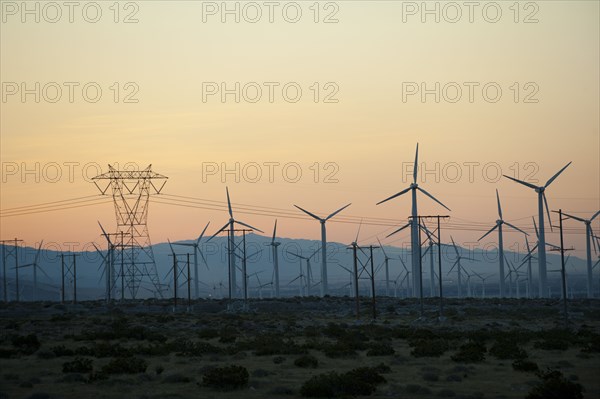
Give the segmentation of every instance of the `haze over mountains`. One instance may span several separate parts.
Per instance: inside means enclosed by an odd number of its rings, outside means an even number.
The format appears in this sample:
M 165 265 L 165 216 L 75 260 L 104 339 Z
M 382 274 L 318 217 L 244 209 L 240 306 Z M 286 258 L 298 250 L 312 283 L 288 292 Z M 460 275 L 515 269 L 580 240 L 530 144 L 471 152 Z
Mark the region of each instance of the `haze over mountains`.
M 299 280 L 289 283 L 300 275 L 300 263 L 298 258 L 290 255 L 288 251 L 308 257 L 316 253 L 311 259 L 311 268 L 314 281 L 311 295 L 319 295 L 318 281 L 320 274 L 320 241 L 279 238 L 279 264 L 282 294 L 286 296 L 298 295 Z M 218 297 L 227 296 L 227 237 L 216 237 L 208 243 L 204 240 L 200 246 L 207 260 L 208 268 L 198 255 L 201 297 Z M 257 298 L 259 282 L 263 285 L 262 297 L 270 297 L 273 268 L 271 247 L 267 245 L 271 238 L 250 233 L 246 238 L 247 256 L 247 273 L 249 277 L 249 295 Z M 104 280 L 102 276 L 102 258 L 96 251 L 77 251 L 77 270 L 78 300 L 100 299 L 104 297 Z M 350 275 L 344 268 L 351 269 L 353 264 L 352 251 L 347 249 L 346 244 L 331 241 L 328 245 L 328 270 L 331 295 L 350 295 Z M 38 272 L 39 298 L 45 300 L 60 300 L 61 271 L 61 253 L 50 249 L 42 249 L 39 259 L 39 266 L 46 274 Z M 498 249 L 485 250 L 478 248 L 471 252 L 457 243 L 461 254 L 477 260 L 473 262 L 463 260 L 462 265 L 468 272 L 473 271 L 485 276 L 492 275 L 486 282 L 486 296 L 498 295 Z M 391 295 L 394 295 L 394 282 L 404 270 L 398 257 L 402 257 L 410 271 L 410 256 L 409 239 L 407 238 L 403 248 L 395 246 L 383 246 L 389 257 Z M 585 260 L 571 256 L 567 264 L 568 284 L 571 290 L 570 295 L 585 297 Z M 172 288 L 172 260 L 168 243 L 159 243 L 152 246 L 160 279 Z M 456 271 L 447 274 L 457 258 L 452 247 L 442 246 L 442 266 L 445 295 L 456 295 Z M 551 292 L 555 296 L 560 295 L 560 273 L 551 271 L 560 269 L 560 255 L 550 252 L 548 257 Z M 376 293 L 384 296 L 385 285 L 384 256 L 380 249 L 374 249 L 374 264 L 376 271 Z M 19 269 L 21 300 L 32 300 L 32 267 Z M 15 275 L 13 257 L 9 257 L 6 266 L 9 297 L 14 299 Z M 36 248 L 24 247 L 19 249 L 19 265 L 33 262 Z M 425 296 L 429 296 L 429 253 L 423 259 L 423 288 Z M 505 257 L 517 267 L 526 254 L 505 248 Z M 360 287 L 362 295 L 370 295 L 368 275 L 362 272 Z M 481 280 L 473 275 L 470 282 L 474 290 L 473 296 L 481 296 Z M 398 287 L 397 296 L 406 295 L 406 280 L 400 289 L 402 277 L 397 281 Z M 193 253 L 192 247 L 174 246 L 178 254 Z M 537 261 L 533 260 L 532 265 L 534 280 L 534 294 L 537 289 Z M 138 298 L 152 297 L 150 290 L 140 289 Z M 144 279 L 143 287 L 152 288 L 148 279 Z M 306 262 L 302 261 L 302 273 L 306 276 Z M 437 248 L 436 246 L 434 263 L 437 274 Z M 360 255 L 361 262 L 367 262 L 367 256 Z M 521 284 L 521 296 L 525 296 L 525 287 Z M 183 290 L 178 296 L 186 297 L 187 291 Z M 241 243 L 241 237 L 236 237 L 236 243 Z M 526 272 L 526 264 L 519 270 Z M 118 259 L 114 267 L 120 268 Z M 463 285 L 467 277 L 463 273 Z M 67 299 L 71 295 L 67 287 Z M 241 259 L 236 264 L 241 268 Z M 425 243 L 423 251 L 428 247 Z

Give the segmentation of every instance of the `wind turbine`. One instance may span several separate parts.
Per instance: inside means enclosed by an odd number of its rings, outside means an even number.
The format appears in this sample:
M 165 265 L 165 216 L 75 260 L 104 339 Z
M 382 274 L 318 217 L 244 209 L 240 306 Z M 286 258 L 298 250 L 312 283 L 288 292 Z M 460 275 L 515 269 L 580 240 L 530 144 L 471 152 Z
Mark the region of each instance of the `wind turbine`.
M 41 250 L 41 248 L 43 244 L 43 239 L 40 243 L 35 255 L 34 261 L 30 264 L 20 265 L 19 268 L 32 267 L 33 269 L 33 280 L 34 284 L 33 289 L 33 300 L 37 302 L 37 269 L 39 268 L 38 261 Z M 50 278 L 43 269 L 40 268 L 41 271 L 50 279 Z
M 525 237 L 526 241 L 527 255 L 524 257 L 519 266 L 519 269 L 523 264 L 527 263 L 527 297 L 531 299 L 531 293 L 533 292 L 532 287 L 532 283 L 533 279 L 531 263 L 532 259 L 534 259 L 533 253 L 537 248 L 537 244 L 531 249 L 526 235 Z
M 311 286 L 312 271 L 311 267 L 310 260 L 319 250 L 321 248 L 317 248 L 311 255 L 307 257 L 288 251 L 287 252 L 287 253 L 300 259 L 300 264 L 304 259 L 306 262 L 306 268 L 307 268 L 305 281 L 306 279 L 306 296 L 310 296 Z M 302 270 L 301 269 L 301 274 L 303 274 Z
M 419 232 L 418 227 L 419 226 L 417 204 L 417 189 L 449 211 L 451 210 L 432 195 L 417 185 L 418 165 L 418 144 L 417 142 L 413 173 L 413 183 L 407 188 L 377 203 L 376 205 L 383 203 L 400 196 L 410 191 L 411 191 L 412 199 L 411 238 L 412 269 L 413 275 L 413 287 L 417 287 L 419 291 L 421 286 L 420 282 L 421 276 L 419 272 L 420 252 Z M 420 296 L 420 291 L 412 293 L 416 296 Z
M 527 236 L 528 234 L 522 230 L 515 226 L 503 220 L 502 211 L 498 191 L 496 188 L 497 205 L 498 209 L 498 214 L 499 218 L 496 222 L 495 226 L 477 240 L 480 241 L 496 229 L 498 229 L 498 233 L 499 265 L 499 292 L 501 298 L 505 296 L 505 282 L 504 261 L 503 238 L 503 224 L 508 226 L 517 231 L 521 232 Z
M 485 277 L 475 272 L 473 272 L 477 277 L 481 279 L 482 283 L 482 298 L 485 299 L 485 292 L 486 294 L 485 287 L 485 280 L 495 275 L 493 275 L 485 276 Z
M 101 274 L 100 282 L 103 277 L 105 278 L 106 293 L 105 293 L 107 302 L 110 302 L 111 298 L 111 284 L 110 277 L 111 259 L 110 261 L 111 254 L 110 250 L 104 255 L 98 246 L 94 242 L 92 244 L 102 259 L 102 263 L 104 264 L 104 268 Z
M 597 211 L 590 219 L 586 219 L 568 214 L 564 213 L 563 214 L 568 217 L 573 219 L 584 223 L 586 228 L 586 245 L 587 267 L 587 298 L 593 298 L 593 283 L 592 264 L 591 243 L 593 234 L 591 224 L 594 219 L 600 214 L 600 211 Z
M 275 296 L 280 297 L 279 271 L 278 254 L 278 247 L 281 243 L 275 240 L 276 236 L 277 222 L 277 218 L 275 221 L 272 238 L 271 242 L 269 244 L 265 244 L 272 247 L 273 262 L 274 272 L 274 276 Z
M 321 297 L 328 295 L 327 265 L 327 251 L 326 228 L 326 222 L 340 212 L 346 208 L 351 205 L 351 202 L 332 213 L 328 216 L 326 218 L 322 218 L 296 205 L 293 205 L 297 208 L 308 215 L 319 221 L 321 225 L 321 243 L 322 257 L 321 280 Z
M 192 247 L 194 248 L 193 256 L 194 272 L 194 282 L 195 298 L 198 299 L 199 297 L 199 282 L 198 263 L 198 259 L 197 255 L 199 251 L 208 271 L 209 269 L 208 264 L 204 255 L 200 247 L 200 243 L 210 223 L 208 222 L 200 235 L 195 242 L 191 243 L 185 243 L 175 242 L 172 244 L 176 245 Z
M 404 269 L 406 273 L 406 274 L 401 283 L 401 287 L 405 278 L 407 282 L 407 297 L 411 297 L 413 295 L 413 291 L 411 288 L 410 276 L 411 272 L 409 271 L 401 257 L 401 255 L 397 256 L 401 262 L 401 264 Z
M 100 228 L 102 232 L 102 236 L 104 236 L 107 241 L 107 254 L 106 261 L 108 262 L 106 271 L 107 287 L 107 299 L 109 302 L 112 298 L 113 291 L 115 282 L 116 282 L 115 277 L 114 263 L 115 259 L 115 250 L 116 244 L 113 243 L 110 237 L 111 234 L 107 233 L 99 221 L 97 221 Z M 123 255 L 123 248 L 121 253 Z M 122 260 L 124 258 L 121 256 Z M 123 270 L 120 272 L 123 273 Z
M 545 191 L 550 185 L 572 162 L 569 162 L 553 176 L 542 186 L 537 186 L 527 182 L 506 175 L 502 175 L 505 177 L 532 189 L 538 194 L 538 209 L 539 231 L 538 259 L 539 269 L 539 287 L 540 297 L 544 298 L 548 297 L 547 283 L 546 254 L 546 248 L 544 222 L 544 205 L 548 216 L 549 225 L 552 230 L 552 226 Z
M 401 271 L 393 282 L 394 286 L 394 297 L 397 298 L 397 295 L 398 281 L 402 275 Z
M 470 284 L 470 279 L 472 276 L 472 274 L 467 271 L 469 270 L 465 269 L 464 271 L 467 276 L 466 280 L 467 288 L 467 297 L 472 297 L 471 285 Z
M 390 258 L 385 251 L 383 246 L 378 237 L 377 239 L 379 244 L 381 248 L 384 255 L 385 275 L 385 282 L 386 296 L 389 297 L 389 285 L 390 281 L 389 276 L 389 262 Z
M 232 256 L 236 249 L 235 244 L 235 224 L 238 224 L 248 228 L 262 233 L 263 231 L 238 220 L 235 219 L 233 215 L 228 187 L 226 187 L 226 191 L 229 215 L 230 217 L 228 222 L 211 237 L 208 241 L 211 240 L 223 231 L 229 228 L 228 252 L 229 268 L 229 272 L 230 276 L 229 281 L 229 288 L 231 297 L 236 297 L 237 293 L 237 283 L 236 278 L 237 270 L 235 264 L 236 263 L 235 256 Z
M 448 272 L 449 275 L 455 267 L 457 267 L 458 287 L 457 294 L 458 298 L 460 298 L 462 293 L 462 272 L 461 259 L 465 259 L 473 261 L 475 260 L 469 257 L 462 257 L 459 252 L 453 239 L 451 235 L 451 237 L 452 245 L 456 253 L 457 257 L 457 259 L 451 268 Z

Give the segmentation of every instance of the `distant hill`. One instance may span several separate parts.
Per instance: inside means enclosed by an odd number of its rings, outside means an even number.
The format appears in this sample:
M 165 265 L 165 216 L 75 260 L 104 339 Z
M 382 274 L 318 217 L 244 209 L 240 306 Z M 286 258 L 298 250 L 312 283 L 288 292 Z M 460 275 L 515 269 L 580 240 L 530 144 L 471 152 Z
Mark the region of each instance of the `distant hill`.
M 281 289 L 284 295 L 299 295 L 298 280 L 289 283 L 300 275 L 300 260 L 286 252 L 294 252 L 307 257 L 314 254 L 311 259 L 312 274 L 316 284 L 320 278 L 320 241 L 278 238 Z M 207 260 L 208 269 L 199 255 L 198 259 L 202 296 L 226 296 L 228 291 L 227 248 L 227 237 L 217 237 L 208 243 L 204 239 L 201 248 Z M 272 280 L 273 268 L 270 238 L 253 234 L 246 236 L 247 268 L 250 296 L 271 296 L 271 289 L 268 283 Z M 77 252 L 78 294 L 79 299 L 97 299 L 104 297 L 104 281 L 102 277 L 102 258 L 97 252 Z M 328 272 L 331 295 L 350 295 L 350 275 L 344 268 L 351 269 L 353 264 L 352 253 L 345 244 L 330 242 L 328 246 Z M 43 249 L 38 264 L 46 273 L 38 272 L 39 299 L 60 300 L 61 264 L 60 253 L 50 249 Z M 476 258 L 475 262 L 463 261 L 463 267 L 484 275 L 495 275 L 486 280 L 486 296 L 497 294 L 498 276 L 497 251 L 476 250 L 469 255 L 466 248 L 460 248 L 461 253 Z M 172 260 L 168 243 L 160 243 L 152 246 L 160 280 L 172 287 Z M 585 296 L 585 260 L 571 256 L 567 265 L 568 281 L 574 295 Z M 392 246 L 384 246 L 389 258 L 390 280 L 394 281 L 403 270 L 399 255 L 410 269 L 410 251 Z M 451 296 L 456 292 L 455 271 L 448 275 L 448 271 L 456 259 L 453 248 L 442 246 L 443 279 L 446 293 Z M 33 275 L 31 267 L 20 270 L 21 300 L 32 300 Z M 377 292 L 383 294 L 385 275 L 382 265 L 384 258 L 381 250 L 375 250 L 374 263 L 376 270 Z M 9 258 L 6 266 L 10 297 L 14 297 L 15 276 L 14 269 L 14 258 Z M 33 262 L 36 249 L 29 247 L 19 249 L 19 265 Z M 424 283 L 424 294 L 429 295 L 429 253 L 423 258 Z M 548 272 L 553 294 L 559 295 L 560 283 L 560 273 Z M 560 269 L 560 257 L 553 253 L 548 253 L 549 270 Z M 505 251 L 505 257 L 518 266 L 525 254 Z M 148 281 L 140 291 L 138 297 L 151 296 L 152 285 Z M 472 276 L 471 283 L 476 295 L 480 295 L 481 280 Z M 193 247 L 175 246 L 176 253 L 193 253 Z M 365 280 L 360 284 L 362 294 L 370 295 L 369 283 Z M 537 261 L 531 264 L 535 281 L 537 274 Z M 306 275 L 306 262 L 302 260 L 302 271 Z M 311 293 L 317 295 L 320 288 L 316 286 Z M 435 256 L 435 269 L 437 274 L 437 246 Z M 258 291 L 259 282 L 263 285 L 262 292 Z M 236 237 L 236 244 L 241 243 L 241 237 Z M 237 258 L 237 266 L 241 268 L 241 260 Z M 121 267 L 118 257 L 115 268 Z M 526 272 L 526 265 L 520 270 Z M 71 293 L 67 288 L 67 298 Z M 524 295 L 523 285 L 520 294 Z M 366 279 L 367 275 L 363 273 L 362 277 Z M 182 293 L 186 296 L 187 288 Z M 361 260 L 366 261 L 363 254 Z

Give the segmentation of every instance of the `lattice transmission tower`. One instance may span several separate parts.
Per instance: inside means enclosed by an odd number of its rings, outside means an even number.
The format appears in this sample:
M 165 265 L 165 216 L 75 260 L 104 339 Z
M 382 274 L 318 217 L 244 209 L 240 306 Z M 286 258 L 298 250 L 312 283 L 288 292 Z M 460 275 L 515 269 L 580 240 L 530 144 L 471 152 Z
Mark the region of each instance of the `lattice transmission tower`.
M 122 277 L 125 283 L 125 290 L 135 300 L 140 287 L 150 291 L 162 298 L 167 287 L 160 282 L 157 270 L 147 225 L 149 201 L 151 194 L 160 194 L 168 178 L 152 171 L 152 164 L 142 170 L 118 170 L 109 165 L 108 172 L 95 176 L 92 180 L 103 195 L 107 195 L 108 190 L 111 189 L 114 202 L 117 225 L 117 232 L 126 240 L 119 246 L 124 265 Z

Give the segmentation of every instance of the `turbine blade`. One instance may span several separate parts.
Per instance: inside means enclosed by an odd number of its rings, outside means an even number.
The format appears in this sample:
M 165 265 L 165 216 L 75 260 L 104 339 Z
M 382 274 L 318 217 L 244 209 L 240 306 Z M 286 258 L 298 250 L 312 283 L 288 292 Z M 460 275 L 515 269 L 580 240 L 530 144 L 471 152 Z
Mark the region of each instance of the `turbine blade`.
M 276 218 L 274 225 L 273 233 L 271 243 L 273 244 L 275 241 L 277 225 L 277 220 Z
M 172 253 L 175 259 L 176 259 L 175 252 L 173 248 L 172 244 L 168 238 L 168 243 Z
M 498 190 L 496 189 L 497 202 L 499 218 L 500 219 L 502 220 L 503 219 L 501 206 L 499 196 Z
M 103 234 L 107 240 L 110 245 L 112 246 L 112 241 L 111 243 L 110 237 L 106 232 L 103 227 L 99 221 L 97 221 L 101 229 Z
M 430 250 L 431 246 L 428 246 L 424 252 L 423 252 L 421 256 L 424 257 L 425 257 L 425 256 L 429 250 Z
M 450 273 L 459 262 L 460 259 L 457 259 L 453 265 L 448 272 L 447 275 L 451 274 Z
M 295 207 L 312 217 L 317 220 L 321 221 L 322 219 L 314 214 L 296 205 L 294 205 Z
M 454 241 L 452 235 L 451 237 L 452 245 L 458 257 L 459 256 L 460 258 L 460 255 L 456 245 Z
M 335 216 L 335 215 L 339 213 L 343 210 L 351 205 L 351 203 L 349 203 L 331 214 L 327 217 L 326 216 L 325 220 L 328 220 Z
M 495 226 L 491 228 L 491 229 L 478 239 L 478 241 L 480 241 L 485 237 L 495 230 L 498 226 L 498 224 L 495 225 Z
M 591 223 L 599 214 L 600 216 L 600 210 L 598 211 L 589 219 Z
M 210 270 L 206 259 L 203 253 L 200 249 L 201 248 L 197 248 L 198 252 L 199 252 L 204 263 L 208 271 L 209 270 Z
M 228 228 L 230 224 L 228 221 L 225 225 L 209 238 L 207 241 L 208 242 L 210 241 L 227 228 Z
M 321 247 L 320 246 L 307 258 L 310 259 L 315 255 L 321 250 Z
M 507 222 L 505 222 L 503 223 L 510 227 L 526 235 L 527 237 L 528 233 L 525 232 L 519 228 Z
M 33 262 L 37 267 L 37 264 L 41 250 L 43 243 L 43 239 L 40 243 L 34 259 L 34 262 Z
M 230 217 L 233 218 L 232 208 L 231 206 L 230 197 L 228 189 L 228 187 L 226 187 L 226 192 L 228 205 L 228 209 Z
M 552 225 L 550 212 L 545 193 L 542 193 L 542 195 L 548 218 L 548 223 L 550 227 L 551 232 L 553 231 L 553 227 Z
M 526 186 L 535 190 L 536 189 L 538 189 L 538 187 L 530 183 L 505 175 L 502 175 L 505 177 L 516 182 Z
M 263 231 L 250 225 L 240 221 L 236 220 L 234 222 L 238 224 L 242 225 L 249 228 L 250 229 L 258 231 L 262 233 L 264 233 Z
M 562 214 L 567 217 L 581 222 L 586 222 L 586 220 L 582 218 L 568 214 L 564 212 Z
M 448 207 L 438 200 L 433 196 L 421 187 L 417 187 L 418 191 L 419 190 L 426 195 L 442 206 L 449 211 L 452 211 Z
M 356 237 L 354 242 L 357 243 L 358 243 L 358 239 L 360 231 L 362 224 L 362 217 L 361 220 L 359 224 L 359 226 Z
M 561 169 L 553 176 L 548 180 L 544 186 L 545 188 L 548 187 L 561 173 L 573 162 L 570 162 L 567 164 Z
M 532 215 L 532 218 L 533 222 L 536 235 L 536 237 L 538 240 L 539 242 L 539 233 L 537 227 L 537 225 L 535 221 L 535 219 Z
M 199 244 L 205 233 L 210 224 L 210 220 L 206 225 L 202 232 L 198 238 L 196 242 L 196 245 L 200 245 Z
M 418 171 L 418 148 L 419 144 L 417 142 L 416 149 L 415 160 L 414 164 L 413 177 L 413 183 L 416 183 L 417 179 Z
M 385 257 L 386 258 L 388 258 L 387 253 L 386 253 L 382 244 L 378 237 L 377 236 L 377 240 L 380 246 Z
M 409 187 L 383 200 L 375 204 L 378 205 L 380 204 L 388 201 L 402 195 L 411 190 L 411 187 Z
M 400 255 L 399 257 L 398 257 L 401 262 L 402 265 L 406 272 L 407 274 L 408 272 L 408 270 L 404 262 L 401 257 Z
M 403 230 L 411 225 L 411 222 L 409 222 L 409 223 L 387 235 L 386 238 L 387 238 Z

